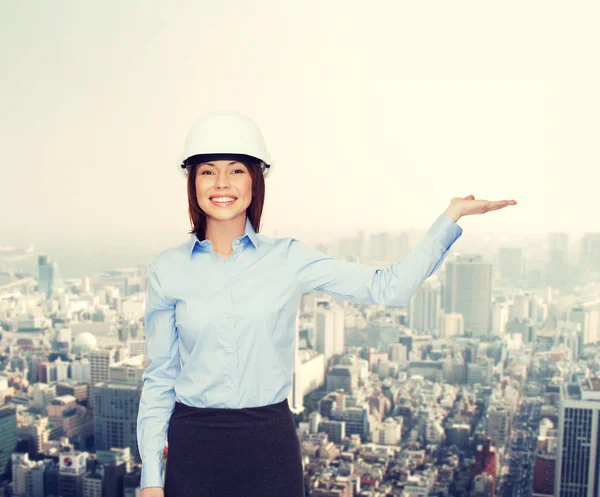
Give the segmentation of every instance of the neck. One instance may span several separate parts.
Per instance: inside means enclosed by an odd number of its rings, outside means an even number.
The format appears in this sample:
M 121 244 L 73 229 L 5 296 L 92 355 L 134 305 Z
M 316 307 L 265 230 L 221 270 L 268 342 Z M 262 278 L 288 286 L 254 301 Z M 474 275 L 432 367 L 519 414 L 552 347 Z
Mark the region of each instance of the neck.
M 237 238 L 243 236 L 246 222 L 246 216 L 244 212 L 243 214 L 227 220 L 219 220 L 211 217 L 207 218 L 206 234 L 205 238 L 211 241 L 213 250 L 220 254 L 227 255 L 233 252 L 233 241 Z

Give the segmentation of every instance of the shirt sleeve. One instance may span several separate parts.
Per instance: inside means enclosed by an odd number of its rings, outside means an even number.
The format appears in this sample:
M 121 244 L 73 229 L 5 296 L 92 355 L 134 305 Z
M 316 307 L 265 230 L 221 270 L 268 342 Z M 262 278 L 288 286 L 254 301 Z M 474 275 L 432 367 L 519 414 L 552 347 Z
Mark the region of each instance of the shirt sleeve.
M 393 262 L 385 269 L 379 269 L 357 263 L 334 258 L 293 238 L 288 246 L 287 261 L 292 265 L 303 293 L 314 290 L 357 303 L 364 304 L 380 304 L 388 306 L 402 306 L 407 304 L 411 297 L 427 278 L 437 270 L 446 258 L 451 247 L 462 234 L 462 229 L 455 221 L 445 214 L 441 214 L 430 227 L 425 236 L 404 260 Z
M 157 268 L 153 261 L 149 265 L 145 305 L 145 338 L 147 346 L 146 368 L 142 376 L 143 384 L 137 420 L 137 439 L 140 456 L 142 460 L 141 481 L 141 488 L 152 486 L 164 487 L 162 457 L 167 438 L 167 428 L 175 403 L 174 383 L 181 369 L 179 355 L 179 343 L 175 321 L 175 303 L 165 298 L 157 272 Z

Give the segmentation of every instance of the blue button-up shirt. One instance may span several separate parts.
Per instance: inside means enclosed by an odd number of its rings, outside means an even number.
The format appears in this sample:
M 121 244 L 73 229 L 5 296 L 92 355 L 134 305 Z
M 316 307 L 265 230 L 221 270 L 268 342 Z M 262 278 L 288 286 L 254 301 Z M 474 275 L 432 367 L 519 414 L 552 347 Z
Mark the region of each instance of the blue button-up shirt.
M 462 228 L 445 214 L 441 214 L 429 229 L 426 235 L 405 259 L 380 269 L 331 257 L 294 238 L 275 238 L 256 233 L 250 221 L 246 220 L 244 235 L 234 241 L 232 254 L 224 259 L 214 251 L 209 240 L 200 241 L 193 233 L 187 242 L 159 253 L 149 263 L 145 313 L 145 332 L 147 347 L 147 360 L 137 422 L 138 445 L 142 460 L 141 488 L 164 485 L 162 457 L 170 417 L 176 401 L 198 407 L 238 408 L 268 405 L 282 401 L 288 397 L 292 384 L 292 368 L 296 342 L 296 317 L 301 294 L 316 291 L 361 304 L 406 305 L 415 291 L 443 262 L 450 248 L 462 233 Z

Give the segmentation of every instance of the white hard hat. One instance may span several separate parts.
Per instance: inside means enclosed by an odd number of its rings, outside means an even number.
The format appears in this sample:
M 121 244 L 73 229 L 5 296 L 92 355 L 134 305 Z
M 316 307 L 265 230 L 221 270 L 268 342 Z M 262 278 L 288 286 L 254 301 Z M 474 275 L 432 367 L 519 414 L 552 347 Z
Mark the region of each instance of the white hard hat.
M 190 163 L 195 164 L 199 158 L 203 163 L 213 160 L 226 159 L 242 161 L 250 159 L 256 159 L 262 162 L 261 166 L 265 179 L 272 170 L 272 163 L 262 133 L 252 119 L 236 111 L 215 111 L 201 117 L 194 123 L 186 138 L 178 168 L 186 178 L 190 170 L 188 160 L 193 157 L 196 159 Z M 206 157 L 195 157 L 199 155 Z

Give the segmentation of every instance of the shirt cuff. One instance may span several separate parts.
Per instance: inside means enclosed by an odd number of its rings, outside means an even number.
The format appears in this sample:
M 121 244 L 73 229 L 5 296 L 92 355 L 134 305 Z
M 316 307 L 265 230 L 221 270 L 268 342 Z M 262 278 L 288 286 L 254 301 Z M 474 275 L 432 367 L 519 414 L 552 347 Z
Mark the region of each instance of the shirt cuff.
M 439 241 L 447 251 L 461 235 L 463 230 L 455 221 L 445 214 L 443 212 L 430 227 L 427 233 L 434 238 Z
M 148 487 L 159 487 L 164 488 L 163 475 L 164 465 L 162 462 L 154 460 L 150 460 L 147 462 L 142 462 L 141 474 L 140 481 L 140 488 L 142 489 Z

